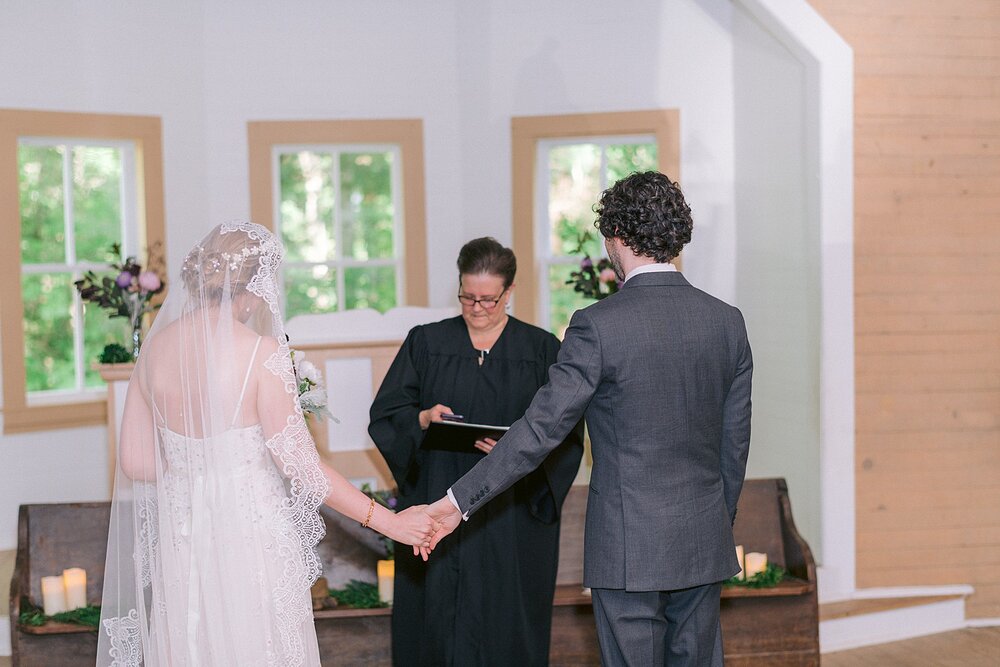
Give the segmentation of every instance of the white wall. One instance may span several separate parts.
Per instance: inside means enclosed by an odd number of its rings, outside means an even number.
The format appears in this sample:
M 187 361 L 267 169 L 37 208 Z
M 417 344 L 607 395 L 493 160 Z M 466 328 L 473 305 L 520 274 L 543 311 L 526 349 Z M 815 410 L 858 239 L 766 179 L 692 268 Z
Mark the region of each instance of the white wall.
M 176 229 L 205 218 L 205 175 L 203 88 L 203 24 L 199 2 L 189 0 L 161 3 L 150 0 L 125 3 L 100 3 L 81 1 L 39 0 L 28 3 L 6 2 L 0 8 L 0 107 L 161 116 L 163 124 L 166 215 L 168 226 L 167 257 L 183 256 Z M 106 428 L 94 427 L 0 437 L 0 550 L 15 548 L 17 509 L 20 503 L 103 500 L 108 498 Z
M 729 31 L 699 5 L 710 5 L 723 17 L 730 13 L 730 2 L 712 2 L 628 0 L 611 5 L 601 2 L 511 0 L 503 3 L 459 3 L 459 100 L 462 111 L 460 130 L 464 185 L 460 194 L 467 238 L 491 233 L 506 243 L 511 240 L 510 120 L 511 116 L 617 111 L 656 108 L 681 109 L 682 184 L 697 218 L 694 240 L 685 255 L 685 269 L 695 283 L 724 298 L 733 298 L 733 252 L 732 167 L 733 158 L 732 51 Z
M 755 268 L 736 216 L 734 183 L 749 165 L 736 160 L 737 133 L 745 130 L 734 114 L 735 85 L 734 10 L 730 0 L 625 0 L 613 5 L 597 0 L 408 2 L 395 0 L 362 3 L 345 0 L 191 0 L 96 3 L 83 0 L 41 0 L 30 3 L 3 3 L 0 14 L 0 107 L 151 114 L 163 117 L 168 254 L 172 264 L 214 223 L 249 215 L 246 122 L 252 120 L 390 118 L 423 118 L 431 306 L 452 305 L 456 251 L 466 239 L 485 234 L 511 241 L 510 116 L 596 112 L 672 107 L 681 109 L 681 181 L 697 221 L 693 240 L 685 254 L 685 272 L 695 285 L 745 308 L 760 305 L 739 284 Z M 17 504 L 28 501 L 93 500 L 106 495 L 103 427 L 1 438 L 0 443 L 0 549 L 13 548 Z M 760 473 L 784 472 L 770 464 L 794 453 L 776 452 L 774 441 L 755 441 L 750 470 Z M 809 523 L 799 510 L 797 483 L 792 483 L 799 524 Z M 764 173 L 773 181 L 786 173 Z
M 754 356 L 753 435 L 748 477 L 786 477 L 797 526 L 819 559 L 820 553 L 819 307 L 819 223 L 812 183 L 814 153 L 808 150 L 807 91 L 806 67 L 743 9 L 734 13 L 733 34 L 735 73 L 735 196 L 737 236 L 736 300 L 745 315 Z

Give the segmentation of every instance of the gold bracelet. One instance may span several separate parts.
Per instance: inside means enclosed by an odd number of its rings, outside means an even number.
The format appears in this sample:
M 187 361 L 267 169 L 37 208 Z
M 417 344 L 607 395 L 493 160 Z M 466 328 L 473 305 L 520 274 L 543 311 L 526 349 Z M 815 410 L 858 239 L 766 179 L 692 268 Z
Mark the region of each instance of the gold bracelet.
M 372 517 L 375 505 L 375 501 L 374 498 L 370 498 L 370 503 L 365 521 L 360 525 L 364 528 L 368 528 Z

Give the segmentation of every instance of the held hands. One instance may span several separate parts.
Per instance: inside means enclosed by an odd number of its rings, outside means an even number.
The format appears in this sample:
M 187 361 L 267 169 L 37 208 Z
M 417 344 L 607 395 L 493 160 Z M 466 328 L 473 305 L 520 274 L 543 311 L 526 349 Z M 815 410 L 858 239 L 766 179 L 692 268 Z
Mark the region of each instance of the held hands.
M 437 404 L 428 409 L 419 412 L 418 418 L 421 430 L 427 430 L 432 422 L 438 422 L 442 421 L 441 414 L 451 414 L 453 411 L 448 407 L 441 404 Z
M 432 538 L 439 527 L 426 512 L 427 505 L 419 505 L 410 507 L 394 515 L 386 535 L 390 538 L 413 547 L 414 555 L 420 555 L 426 561 L 431 549 Z
M 426 506 L 424 510 L 430 519 L 435 523 L 437 528 L 431 540 L 428 552 L 434 549 L 441 540 L 456 529 L 460 524 L 462 520 L 462 515 L 458 508 L 446 496 L 428 506 Z

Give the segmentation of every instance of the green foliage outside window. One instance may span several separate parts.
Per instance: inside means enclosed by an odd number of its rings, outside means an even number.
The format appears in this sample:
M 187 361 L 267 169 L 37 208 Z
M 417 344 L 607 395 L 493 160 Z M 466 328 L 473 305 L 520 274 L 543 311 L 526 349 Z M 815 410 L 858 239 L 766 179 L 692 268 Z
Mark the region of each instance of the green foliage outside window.
M 122 150 L 114 147 L 75 145 L 40 145 L 23 143 L 18 150 L 21 239 L 23 323 L 26 387 L 29 392 L 77 389 L 77 367 L 82 367 L 84 387 L 102 386 L 99 374 L 89 368 L 106 344 L 128 340 L 128 326 L 120 321 L 111 321 L 97 308 L 81 307 L 72 284 L 82 272 L 67 262 L 65 211 L 68 204 L 73 214 L 74 251 L 78 262 L 103 263 L 107 261 L 107 247 L 121 239 Z M 82 314 L 83 358 L 76 359 L 74 331 L 78 312 Z M 64 182 L 64 169 L 69 171 L 69 189 Z M 32 268 L 41 264 L 58 266 Z
M 299 314 L 328 312 L 357 308 L 373 308 L 383 312 L 397 305 L 396 282 L 397 265 L 367 265 L 372 261 L 392 261 L 396 258 L 395 219 L 392 178 L 394 156 L 392 152 L 340 152 L 300 151 L 279 155 L 281 236 L 286 248 L 287 264 L 283 274 L 285 294 L 285 315 L 289 318 Z M 340 247 L 338 251 L 338 219 Z
M 550 258 L 548 281 L 549 305 L 549 330 L 562 339 L 573 312 L 590 304 L 592 300 L 577 292 L 567 283 L 571 272 L 579 268 L 580 255 L 586 254 L 596 261 L 604 254 L 603 239 L 600 234 L 594 232 L 595 215 L 593 209 L 603 189 L 631 173 L 658 168 L 656 143 L 627 143 L 602 145 L 598 143 L 580 143 L 555 146 L 549 150 L 549 194 L 548 201 Z M 605 171 L 602 176 L 602 149 Z

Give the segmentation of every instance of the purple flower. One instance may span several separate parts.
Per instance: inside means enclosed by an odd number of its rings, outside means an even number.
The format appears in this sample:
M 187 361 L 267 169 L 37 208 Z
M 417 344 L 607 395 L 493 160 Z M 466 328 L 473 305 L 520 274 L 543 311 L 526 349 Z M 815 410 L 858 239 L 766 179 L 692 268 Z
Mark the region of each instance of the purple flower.
M 155 272 L 147 271 L 146 272 L 140 273 L 138 277 L 138 283 L 140 288 L 145 291 L 151 292 L 155 291 L 161 287 L 161 280 Z
M 583 258 L 580 263 L 581 270 L 585 270 L 593 268 L 593 262 L 589 256 Z
M 128 271 L 122 271 L 116 278 L 115 282 L 119 287 L 123 289 L 128 288 L 131 284 L 133 278 L 132 274 Z
M 387 503 L 390 508 L 395 509 L 398 503 L 397 498 L 395 497 L 390 497 L 387 502 Z

